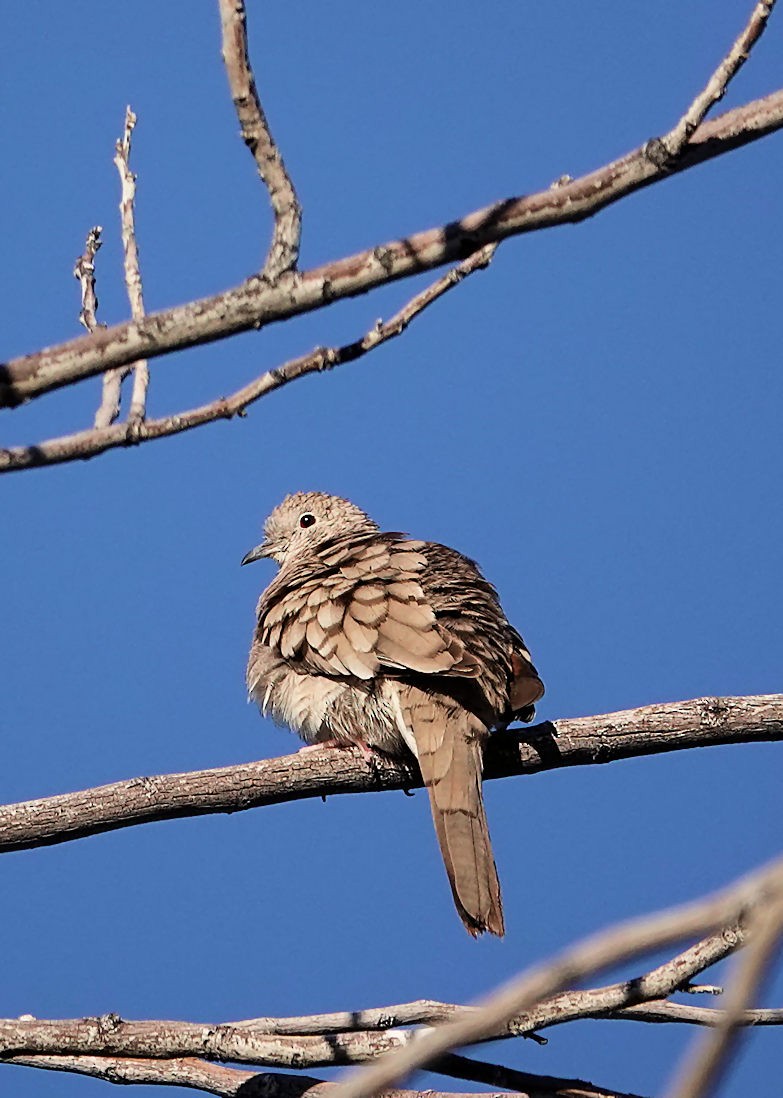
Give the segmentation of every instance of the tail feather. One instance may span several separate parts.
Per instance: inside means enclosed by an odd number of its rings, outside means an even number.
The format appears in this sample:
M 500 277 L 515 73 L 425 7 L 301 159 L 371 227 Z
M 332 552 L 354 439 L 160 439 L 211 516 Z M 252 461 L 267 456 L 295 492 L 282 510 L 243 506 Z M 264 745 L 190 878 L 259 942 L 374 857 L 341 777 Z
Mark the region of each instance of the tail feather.
M 500 887 L 490 840 L 482 793 L 482 745 L 488 730 L 475 716 L 446 698 L 440 698 L 413 687 L 406 687 L 400 694 L 401 711 L 407 728 L 412 732 L 421 771 L 429 795 L 434 824 L 457 910 L 468 932 L 475 937 L 486 930 L 500 937 L 505 933 Z

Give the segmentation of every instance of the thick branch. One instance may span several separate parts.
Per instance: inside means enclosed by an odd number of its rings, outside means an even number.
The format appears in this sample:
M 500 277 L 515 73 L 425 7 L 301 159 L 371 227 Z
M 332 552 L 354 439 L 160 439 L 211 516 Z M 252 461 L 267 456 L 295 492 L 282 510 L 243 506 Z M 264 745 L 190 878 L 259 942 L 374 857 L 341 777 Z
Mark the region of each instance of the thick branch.
M 783 127 L 783 89 L 702 124 L 674 164 L 662 163 L 654 140 L 588 175 L 528 196 L 508 198 L 444 226 L 437 227 L 280 280 L 272 285 L 257 275 L 234 289 L 107 329 L 91 336 L 11 360 L 0 368 L 0 407 L 15 405 L 116 366 L 214 340 L 317 309 L 338 300 L 362 294 L 378 286 L 465 258 L 486 244 L 556 225 L 584 220 L 634 191 L 763 137 Z
M 409 1041 L 409 1032 L 362 1032 L 321 1036 L 272 1035 L 257 1031 L 249 1025 L 211 1024 L 164 1020 L 128 1021 L 110 1013 L 100 1017 L 62 1020 L 0 1019 L 0 1058 L 27 1055 L 92 1055 L 155 1059 L 194 1057 L 222 1062 L 231 1061 L 268 1067 L 301 1068 L 365 1063 Z
M 281 802 L 338 794 L 421 787 L 421 778 L 415 766 L 378 755 L 366 757 L 358 748 L 316 750 L 217 769 L 130 779 L 86 790 L 0 807 L 0 852 L 53 844 L 147 822 L 214 813 L 232 812 Z M 587 765 L 696 747 L 783 739 L 783 694 L 743 698 L 709 698 L 650 706 L 599 716 L 565 719 L 497 734 L 490 738 L 485 761 L 485 779 L 531 774 L 564 766 Z
M 272 137 L 258 94 L 248 54 L 245 5 L 243 0 L 219 0 L 222 32 L 222 53 L 233 101 L 239 120 L 243 139 L 254 158 L 260 176 L 267 188 L 275 220 L 272 240 L 262 273 L 270 281 L 275 281 L 282 274 L 296 268 L 301 232 L 301 212 L 296 193 L 278 148 Z

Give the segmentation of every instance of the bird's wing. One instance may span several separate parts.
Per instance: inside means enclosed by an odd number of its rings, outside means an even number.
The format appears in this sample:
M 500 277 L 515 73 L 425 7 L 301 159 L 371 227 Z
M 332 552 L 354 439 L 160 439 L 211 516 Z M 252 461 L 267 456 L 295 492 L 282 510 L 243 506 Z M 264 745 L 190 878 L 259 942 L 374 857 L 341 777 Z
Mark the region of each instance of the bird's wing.
M 533 703 L 543 695 L 544 687 L 521 636 L 507 621 L 494 587 L 481 573 L 474 561 L 455 550 L 437 543 L 428 542 L 423 546 L 428 562 L 422 580 L 425 597 L 434 610 L 439 626 L 463 646 L 475 660 L 480 670 L 475 683 L 501 722 L 517 715 L 524 720 L 532 719 Z
M 341 540 L 319 550 L 317 559 L 304 562 L 299 569 L 282 570 L 261 598 L 258 610 L 258 637 L 264 643 L 307 672 L 372 679 L 377 673 L 414 672 L 424 674 L 476 676 L 479 668 L 458 639 L 440 625 L 422 587 L 421 578 L 427 563 L 423 542 L 404 540 L 397 534 L 373 534 Z

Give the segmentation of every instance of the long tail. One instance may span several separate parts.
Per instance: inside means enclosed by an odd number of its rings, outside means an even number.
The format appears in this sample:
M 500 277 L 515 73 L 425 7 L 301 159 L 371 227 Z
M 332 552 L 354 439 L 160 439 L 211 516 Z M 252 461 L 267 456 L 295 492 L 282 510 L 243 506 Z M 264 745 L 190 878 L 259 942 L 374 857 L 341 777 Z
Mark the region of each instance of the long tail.
M 505 933 L 500 887 L 489 834 L 482 793 L 482 746 L 488 731 L 475 716 L 446 698 L 434 696 L 409 685 L 400 691 L 400 704 L 406 729 L 413 733 L 418 760 L 429 795 L 434 824 L 457 910 L 468 932 L 474 937 L 486 931 L 501 936 Z

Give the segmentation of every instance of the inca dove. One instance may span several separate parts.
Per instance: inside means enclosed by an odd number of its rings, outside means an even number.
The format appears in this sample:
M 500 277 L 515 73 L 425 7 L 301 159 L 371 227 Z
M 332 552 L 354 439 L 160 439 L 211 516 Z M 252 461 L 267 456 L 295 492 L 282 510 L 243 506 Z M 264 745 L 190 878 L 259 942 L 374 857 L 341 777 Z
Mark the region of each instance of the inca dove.
M 514 717 L 530 721 L 544 689 L 521 637 L 506 620 L 495 592 L 471 560 L 444 545 L 407 539 L 404 534 L 383 532 L 364 512 L 344 499 L 315 492 L 290 495 L 271 514 L 264 525 L 265 541 L 246 555 L 243 564 L 268 556 L 278 561 L 281 570 L 260 597 L 247 671 L 248 691 L 263 713 L 292 728 L 308 743 L 332 742 L 361 744 L 398 757 L 414 752 L 428 790 L 435 827 L 459 915 L 470 933 L 504 933 L 501 897 L 482 798 L 482 747 L 491 728 L 505 725 Z

